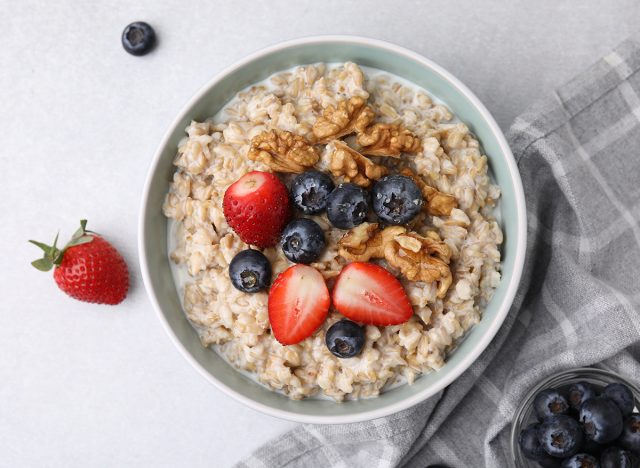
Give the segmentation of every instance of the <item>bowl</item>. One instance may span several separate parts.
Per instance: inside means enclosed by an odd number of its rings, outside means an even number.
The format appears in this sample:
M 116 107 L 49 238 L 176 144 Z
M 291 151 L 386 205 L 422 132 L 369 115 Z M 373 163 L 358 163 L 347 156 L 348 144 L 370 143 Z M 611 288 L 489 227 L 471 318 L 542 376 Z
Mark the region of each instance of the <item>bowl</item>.
M 172 341 L 189 362 L 208 380 L 225 393 L 250 407 L 270 415 L 298 422 L 328 424 L 357 422 L 385 416 L 410 407 L 432 396 L 450 384 L 473 363 L 494 337 L 507 315 L 520 279 L 524 261 L 526 241 L 526 217 L 524 195 L 516 163 L 504 137 L 492 116 L 468 88 L 443 68 L 414 52 L 382 41 L 350 36 L 319 36 L 300 39 L 282 43 L 257 52 L 224 70 L 207 83 L 185 106 L 170 126 L 153 157 L 144 188 L 139 223 L 139 252 L 142 276 L 150 299 Z M 162 204 L 174 172 L 172 164 L 179 140 L 185 135 L 184 130 L 192 119 L 204 119 L 214 114 L 240 90 L 278 71 L 298 65 L 320 62 L 341 62 L 350 61 L 389 72 L 413 82 L 445 102 L 478 138 L 488 156 L 490 169 L 503 194 L 499 208 L 505 239 L 502 249 L 502 279 L 480 322 L 470 330 L 441 370 L 421 376 L 411 385 L 404 385 L 386 392 L 375 398 L 340 403 L 319 399 L 296 401 L 262 387 L 237 371 L 213 351 L 203 347 L 181 309 L 180 301 L 172 278 L 167 251 L 167 221 L 162 212 Z
M 570 385 L 581 381 L 585 381 L 590 383 L 600 390 L 610 383 L 619 382 L 628 386 L 634 394 L 636 406 L 634 412 L 638 409 L 640 402 L 640 389 L 627 379 L 613 372 L 595 368 L 577 368 L 559 372 L 548 377 L 532 388 L 522 401 L 514 416 L 510 438 L 511 453 L 514 466 L 521 468 L 540 468 L 539 464 L 524 457 L 521 452 L 518 442 L 518 437 L 521 431 L 530 424 L 536 422 L 536 418 L 532 405 L 537 393 L 546 388 L 558 388 Z

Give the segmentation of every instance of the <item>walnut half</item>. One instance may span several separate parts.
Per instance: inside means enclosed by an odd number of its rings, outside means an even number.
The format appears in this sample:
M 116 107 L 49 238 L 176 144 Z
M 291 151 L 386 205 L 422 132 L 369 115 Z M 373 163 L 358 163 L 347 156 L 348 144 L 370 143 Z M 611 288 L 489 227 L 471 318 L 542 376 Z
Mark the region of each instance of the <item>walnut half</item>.
M 453 208 L 457 208 L 458 204 L 455 197 L 441 192 L 427 184 L 425 181 L 410 169 L 406 168 L 400 171 L 401 175 L 409 177 L 413 180 L 420 189 L 426 202 L 423 208 L 427 213 L 436 216 L 450 216 Z
M 384 124 L 378 123 L 369 127 L 363 132 L 359 134 L 356 141 L 362 147 L 361 151 L 363 154 L 375 156 L 390 156 L 398 159 L 402 153 L 417 153 L 422 150 L 422 145 L 420 139 L 407 129 L 395 124 Z
M 388 173 L 388 167 L 377 165 L 367 158 L 341 141 L 337 140 L 334 143 L 335 149 L 331 156 L 331 160 L 329 164 L 329 169 L 334 176 L 343 178 L 345 182 L 351 182 L 363 187 L 367 187 L 371 185 L 371 181 L 379 179 Z
M 319 159 L 319 155 L 316 149 L 303 137 L 284 130 L 275 129 L 268 131 L 264 131 L 253 138 L 247 156 L 250 160 L 263 162 L 269 166 L 273 171 L 291 173 L 302 173 L 307 168 L 311 167 L 317 163 Z
M 355 132 L 363 132 L 368 125 L 373 121 L 374 113 L 372 109 L 366 104 L 366 100 L 358 96 L 338 102 L 337 107 L 329 106 L 324 109 L 322 116 L 317 119 L 313 126 L 313 134 L 317 143 L 327 143 L 332 140 L 340 138 L 351 134 Z
M 352 229 L 338 242 L 339 254 L 348 261 L 368 261 L 373 258 L 384 259 L 392 266 L 398 268 L 405 277 L 412 281 L 421 281 L 427 283 L 437 282 L 438 287 L 437 296 L 443 299 L 452 283 L 452 276 L 449 266 L 451 255 L 451 250 L 440 238 L 436 232 L 429 232 L 426 237 L 421 236 L 414 232 L 409 232 L 403 226 L 392 226 L 379 230 L 376 223 L 364 223 Z

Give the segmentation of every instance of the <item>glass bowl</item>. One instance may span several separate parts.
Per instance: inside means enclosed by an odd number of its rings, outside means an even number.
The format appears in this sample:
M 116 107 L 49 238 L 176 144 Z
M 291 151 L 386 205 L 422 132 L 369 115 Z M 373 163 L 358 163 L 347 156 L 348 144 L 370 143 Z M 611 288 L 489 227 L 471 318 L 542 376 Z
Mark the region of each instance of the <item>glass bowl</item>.
M 551 388 L 561 388 L 583 380 L 595 386 L 598 390 L 602 390 L 606 385 L 616 382 L 622 383 L 628 386 L 634 394 L 636 406 L 633 411 L 637 411 L 640 401 L 640 389 L 627 379 L 613 372 L 595 368 L 574 368 L 576 369 L 565 370 L 552 375 L 540 382 L 531 389 L 523 399 L 514 416 L 510 438 L 511 452 L 511 460 L 516 468 L 540 468 L 539 464 L 524 457 L 521 452 L 518 442 L 520 431 L 530 424 L 536 422 L 536 418 L 533 408 L 533 401 L 537 393 L 544 389 Z

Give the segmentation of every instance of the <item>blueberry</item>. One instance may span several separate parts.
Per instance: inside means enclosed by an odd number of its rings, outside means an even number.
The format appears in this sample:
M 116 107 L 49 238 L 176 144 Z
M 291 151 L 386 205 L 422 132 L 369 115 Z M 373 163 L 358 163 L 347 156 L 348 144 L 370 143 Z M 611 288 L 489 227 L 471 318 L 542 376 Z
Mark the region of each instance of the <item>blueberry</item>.
M 392 175 L 381 178 L 373 185 L 372 192 L 372 200 L 373 210 L 381 220 L 388 224 L 398 225 L 405 224 L 412 220 L 420 211 L 424 202 L 421 191 L 411 178 L 399 175 Z
M 629 387 L 621 383 L 611 383 L 604 388 L 603 396 L 607 397 L 615 403 L 619 408 L 624 418 L 632 414 L 635 404 L 634 396 Z
M 542 447 L 549 455 L 559 458 L 569 457 L 579 452 L 583 442 L 584 436 L 581 428 L 577 421 L 566 415 L 557 415 L 545 420 L 540 424 L 539 433 L 539 440 Z
M 269 285 L 271 281 L 272 270 L 269 261 L 261 252 L 252 249 L 248 249 L 240 252 L 233 258 L 229 266 L 229 273 L 232 284 L 237 289 L 244 292 L 251 293 L 257 292 L 266 289 Z
M 610 447 L 604 451 L 600 459 L 600 468 L 637 468 L 638 464 L 638 458 L 633 453 L 618 447 Z
M 585 401 L 589 399 L 598 396 L 595 387 L 591 384 L 587 382 L 582 381 L 574 384 L 570 386 L 568 395 L 568 399 L 570 404 L 573 409 L 579 410 L 581 405 Z
M 528 426 L 519 433 L 518 443 L 522 454 L 527 458 L 533 460 L 540 460 L 546 457 L 547 454 L 540 444 L 539 437 L 539 428 L 540 426 L 537 422 Z
M 322 253 L 326 245 L 323 229 L 317 223 L 312 220 L 304 218 L 300 218 L 292 221 L 286 226 L 282 234 L 280 243 L 284 254 L 291 262 L 308 264 L 317 260 Z
M 343 319 L 333 324 L 328 330 L 325 337 L 325 342 L 327 347 L 331 353 L 340 358 L 350 358 L 359 354 L 363 347 L 365 342 L 365 327 L 359 325 L 349 320 Z
M 133 55 L 138 56 L 144 55 L 152 50 L 156 42 L 156 37 L 153 28 L 148 24 L 144 22 L 135 22 L 127 25 L 122 34 L 122 45 L 127 52 Z
M 584 452 L 594 456 L 595 457 L 599 457 L 604 450 L 607 446 L 599 444 L 585 437 L 584 444 L 583 442 L 582 452 Z
M 337 186 L 330 194 L 327 201 L 327 214 L 328 218 L 333 225 L 340 229 L 349 229 L 365 221 L 369 207 L 369 201 L 367 192 L 357 185 L 350 183 L 344 183 Z
M 552 388 L 543 390 L 536 395 L 533 404 L 534 409 L 539 420 L 542 421 L 555 415 L 568 413 L 569 405 L 565 397 L 560 394 L 558 390 Z
M 325 210 L 327 206 L 327 200 L 329 195 L 335 187 L 334 183 L 329 176 L 319 171 L 312 170 L 302 173 L 296 177 L 291 185 L 290 191 L 292 200 L 295 206 L 305 214 L 316 214 Z
M 584 453 L 580 453 L 564 460 L 560 468 L 599 468 L 599 464 L 598 459 L 593 456 L 589 454 Z
M 632 414 L 623 422 L 623 430 L 621 435 L 617 442 L 622 447 L 640 454 L 640 414 Z
M 579 420 L 583 426 L 586 437 L 598 443 L 602 444 L 610 442 L 614 440 L 622 433 L 623 423 L 622 415 L 618 407 L 613 401 L 608 398 L 600 396 L 586 400 L 582 405 L 579 414 Z

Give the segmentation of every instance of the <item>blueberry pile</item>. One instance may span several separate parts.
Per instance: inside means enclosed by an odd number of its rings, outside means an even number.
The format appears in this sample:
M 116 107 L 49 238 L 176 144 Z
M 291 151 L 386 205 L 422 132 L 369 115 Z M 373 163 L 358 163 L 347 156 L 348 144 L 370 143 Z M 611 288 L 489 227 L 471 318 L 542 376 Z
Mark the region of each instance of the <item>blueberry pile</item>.
M 556 389 L 552 388 L 543 390 L 534 397 L 533 408 L 538 421 L 521 430 L 518 440 L 521 452 L 525 457 L 536 462 L 543 467 L 574 468 L 640 468 L 640 414 L 634 413 L 635 401 L 632 391 L 625 385 L 620 383 L 611 383 L 602 390 L 587 382 L 578 382 L 568 387 Z

